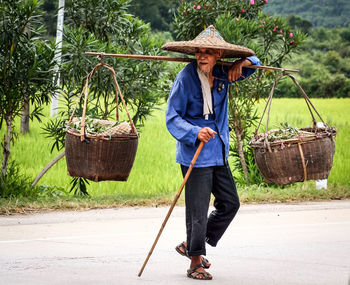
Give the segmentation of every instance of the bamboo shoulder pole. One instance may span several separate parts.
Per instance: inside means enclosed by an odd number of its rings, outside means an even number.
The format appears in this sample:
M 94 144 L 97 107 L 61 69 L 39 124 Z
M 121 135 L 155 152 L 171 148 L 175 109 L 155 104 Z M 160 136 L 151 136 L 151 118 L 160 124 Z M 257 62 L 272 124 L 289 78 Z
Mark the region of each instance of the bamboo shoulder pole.
M 168 220 L 176 204 L 177 200 L 178 200 L 187 181 L 193 168 L 196 161 L 205 143 L 201 142 L 191 162 L 190 166 L 187 171 L 182 183 L 170 207 L 166 217 L 163 222 L 156 238 L 147 256 L 141 269 L 138 274 L 139 277 L 141 277 L 143 271 L 159 239 Z
M 180 62 L 191 62 L 195 59 L 191 58 L 174 57 L 164 56 L 140 55 L 124 54 L 114 54 L 99 52 L 85 52 L 85 54 L 90 55 L 92 55 L 102 57 L 106 56 L 108 57 L 129 58 L 127 59 L 149 60 L 167 61 Z M 277 68 L 279 67 L 263 66 L 252 65 L 246 68 L 262 69 L 267 70 L 272 70 L 284 72 L 300 72 L 299 70 L 293 69 Z M 226 65 L 230 65 L 233 63 L 222 61 L 218 61 L 218 64 Z

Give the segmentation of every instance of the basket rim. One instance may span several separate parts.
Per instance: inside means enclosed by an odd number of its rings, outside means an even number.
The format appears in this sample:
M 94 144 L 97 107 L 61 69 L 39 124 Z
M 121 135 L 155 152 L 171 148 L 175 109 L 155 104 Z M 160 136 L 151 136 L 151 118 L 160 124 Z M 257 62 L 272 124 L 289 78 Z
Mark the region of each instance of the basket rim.
M 93 135 L 86 133 L 84 137 L 91 139 L 102 140 L 110 140 L 113 138 L 137 138 L 139 137 L 139 133 L 135 134 L 136 133 L 122 134 L 123 133 L 118 134 L 118 133 L 110 135 L 103 135 L 101 134 Z M 81 137 L 83 136 L 79 133 L 76 133 L 71 130 L 67 130 L 69 131 L 66 131 L 66 134 L 72 135 L 77 137 Z
M 130 137 L 130 135 L 140 136 L 139 135 L 139 133 L 135 134 L 136 133 L 128 133 L 130 134 L 124 133 L 104 134 L 103 133 L 97 134 L 85 133 L 84 137 L 86 138 L 99 139 L 109 139 L 113 137 L 117 137 L 120 138 L 124 136 L 125 137 Z M 118 121 L 94 118 L 89 118 L 105 126 L 111 126 L 116 123 L 126 123 L 130 125 L 130 123 L 126 121 L 120 122 L 122 121 Z M 82 137 L 83 135 L 77 130 L 73 128 L 69 128 L 66 132 L 76 136 Z M 81 123 L 82 118 L 83 117 L 73 117 L 72 122 L 74 119 L 78 119 Z
M 333 137 L 337 135 L 337 131 L 335 128 L 329 127 L 331 128 L 323 129 L 317 129 L 315 133 L 312 135 L 306 135 L 298 136 L 294 138 L 281 140 L 277 140 L 272 142 L 268 142 L 270 147 L 281 146 L 281 144 L 286 144 L 288 145 L 293 144 L 304 143 L 329 137 Z M 249 143 L 250 146 L 254 148 L 262 148 L 266 149 L 268 148 L 264 140 L 257 142 L 255 140 L 258 135 L 254 137 L 253 137 L 251 141 Z M 310 127 L 305 127 L 307 128 L 300 128 L 300 130 L 314 130 L 314 129 Z

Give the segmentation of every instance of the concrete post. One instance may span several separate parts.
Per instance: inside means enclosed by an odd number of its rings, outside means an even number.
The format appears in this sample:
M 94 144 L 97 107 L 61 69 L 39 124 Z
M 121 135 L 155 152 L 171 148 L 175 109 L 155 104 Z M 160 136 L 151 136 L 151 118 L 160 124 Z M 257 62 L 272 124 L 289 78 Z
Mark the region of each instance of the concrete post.
M 327 179 L 323 179 L 321 180 L 316 180 L 316 189 L 327 189 Z M 319 128 L 325 128 L 325 125 L 321 122 L 317 122 L 316 127 Z
M 59 0 L 59 5 L 57 21 L 56 43 L 55 59 L 56 61 L 54 80 L 56 81 L 56 86 L 59 87 L 60 85 L 60 80 L 59 65 L 61 64 L 62 48 L 63 31 L 64 17 L 64 10 L 65 0 Z M 59 92 L 56 91 L 51 100 L 51 116 L 55 116 L 57 115 L 58 103 Z

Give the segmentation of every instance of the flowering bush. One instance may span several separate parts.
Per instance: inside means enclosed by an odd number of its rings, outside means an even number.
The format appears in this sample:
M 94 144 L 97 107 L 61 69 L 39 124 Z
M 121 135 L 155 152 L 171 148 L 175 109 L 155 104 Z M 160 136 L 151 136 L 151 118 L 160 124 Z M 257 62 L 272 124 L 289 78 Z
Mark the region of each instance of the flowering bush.
M 241 1 L 225 0 L 221 1 L 211 0 L 197 0 L 193 1 L 182 1 L 177 10 L 175 17 L 176 36 L 180 40 L 186 40 L 193 39 L 199 32 L 203 30 L 203 27 L 215 23 L 215 19 L 220 15 L 228 13 L 231 17 L 237 17 L 241 16 L 248 19 L 253 18 L 256 13 L 267 3 L 267 0 L 259 0 Z
M 262 7 L 266 5 L 269 1 L 265 0 L 235 1 L 231 0 L 218 1 L 211 0 L 197 0 L 193 1 L 182 1 L 175 15 L 175 32 L 178 40 L 191 40 L 209 25 L 213 24 L 227 41 L 236 44 L 241 44 L 253 49 L 265 65 L 272 64 L 279 66 L 286 55 L 303 41 L 305 35 L 299 31 L 292 31 L 288 25 L 287 20 L 280 17 L 275 17 L 267 15 L 262 12 Z

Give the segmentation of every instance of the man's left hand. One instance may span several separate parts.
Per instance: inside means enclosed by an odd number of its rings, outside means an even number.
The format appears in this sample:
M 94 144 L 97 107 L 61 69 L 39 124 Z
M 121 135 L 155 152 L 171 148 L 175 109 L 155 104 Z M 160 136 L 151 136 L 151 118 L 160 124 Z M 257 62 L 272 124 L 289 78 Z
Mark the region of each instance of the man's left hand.
M 246 59 L 243 59 L 235 61 L 230 69 L 228 74 L 228 78 L 229 82 L 232 82 L 237 80 L 241 77 L 242 73 L 242 68 L 246 66 L 250 66 L 252 64 L 250 60 Z

